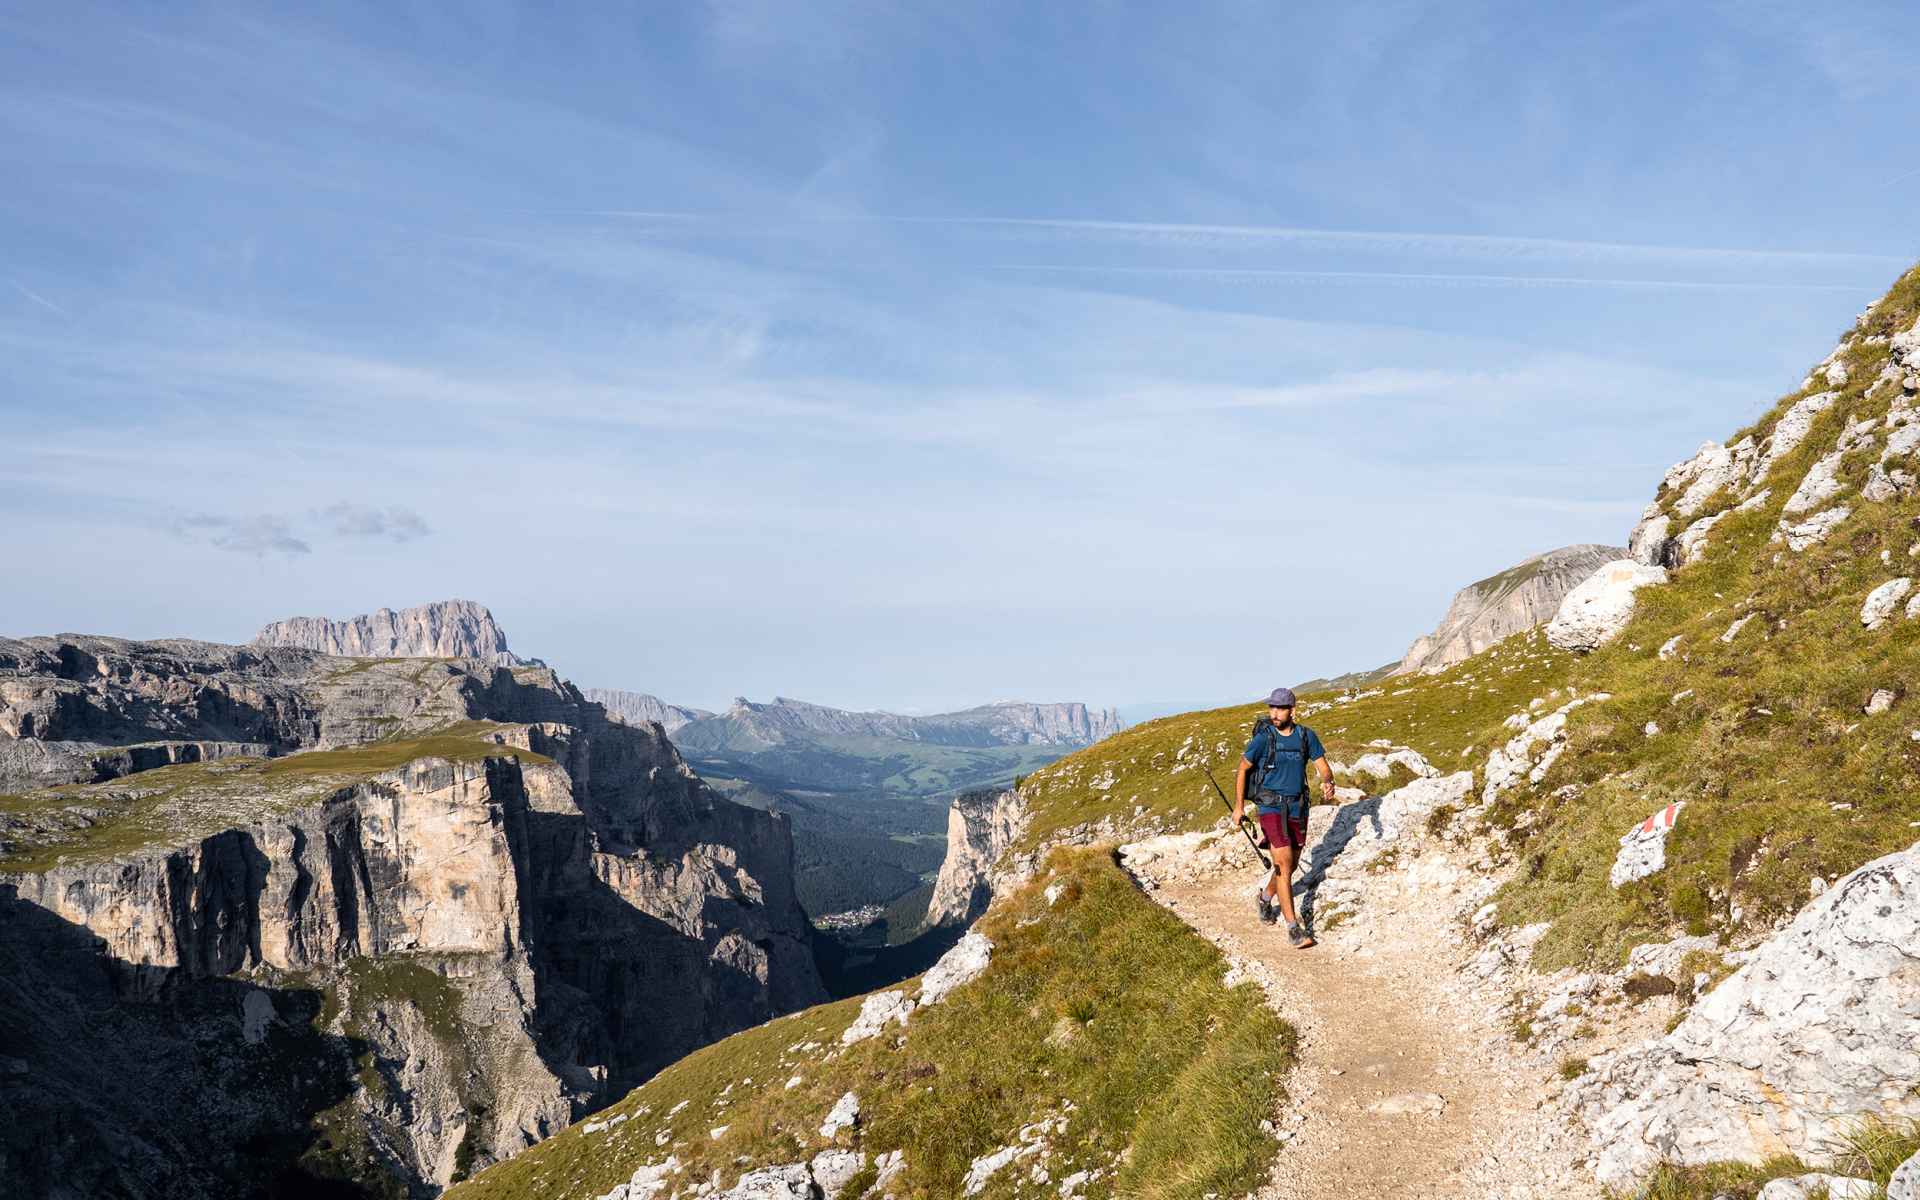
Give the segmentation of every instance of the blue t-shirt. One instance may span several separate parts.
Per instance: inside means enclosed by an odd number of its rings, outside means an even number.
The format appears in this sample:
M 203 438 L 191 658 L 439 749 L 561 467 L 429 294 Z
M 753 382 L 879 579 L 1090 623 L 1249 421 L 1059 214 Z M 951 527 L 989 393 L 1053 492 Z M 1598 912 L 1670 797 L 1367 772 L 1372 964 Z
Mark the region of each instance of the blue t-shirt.
M 1306 792 L 1306 765 L 1324 757 L 1324 747 L 1313 731 L 1297 723 L 1286 734 L 1281 734 L 1269 723 L 1261 727 L 1243 752 L 1243 758 L 1254 765 L 1255 771 L 1249 778 L 1249 796 L 1257 788 L 1286 797 L 1298 796 Z M 1260 765 L 1266 757 L 1267 741 L 1277 739 L 1272 770 L 1263 778 L 1257 778 Z M 1281 812 L 1281 807 L 1256 802 L 1256 809 L 1265 812 Z

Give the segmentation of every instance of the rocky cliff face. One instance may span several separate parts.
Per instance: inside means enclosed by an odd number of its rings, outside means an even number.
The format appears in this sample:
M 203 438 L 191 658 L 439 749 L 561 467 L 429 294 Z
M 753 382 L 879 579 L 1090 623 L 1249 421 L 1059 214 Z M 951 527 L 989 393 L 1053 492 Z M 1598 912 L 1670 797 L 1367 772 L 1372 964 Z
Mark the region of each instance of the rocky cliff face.
M 1016 790 L 962 793 L 949 808 L 947 848 L 928 909 L 928 925 L 968 924 L 985 911 L 994 894 L 993 867 L 1018 836 L 1023 824 L 1024 809 Z
M 688 746 L 705 749 L 780 745 L 797 738 L 834 737 L 878 738 L 961 747 L 1034 745 L 1085 746 L 1104 738 L 1121 727 L 1114 710 L 1090 710 L 1082 703 L 1043 704 L 1007 701 L 952 713 L 924 716 L 842 710 L 779 696 L 764 705 L 738 697 L 728 711 L 685 731 Z
M 715 716 L 712 712 L 670 704 L 653 695 L 615 689 L 589 688 L 583 690 L 586 698 L 603 706 L 609 714 L 629 724 L 659 723 L 669 735 L 692 721 Z
M 726 803 L 691 774 L 658 729 L 615 723 L 548 670 L 455 662 L 353 662 L 300 650 L 67 638 L 0 643 L 0 759 L 13 774 L 0 803 L 0 956 L 11 968 L 0 991 L 0 1051 L 23 1067 L 0 1080 L 16 1119 L 0 1136 L 0 1179 L 113 1191 L 118 1180 L 171 1180 L 168 1195 L 239 1194 L 278 1172 L 291 1187 L 338 1179 L 369 1194 L 424 1194 L 547 1135 L 705 1042 L 822 998 L 805 918 L 793 896 L 791 835 L 784 818 Z M 171 1095 L 186 1116 L 152 1106 Z
M 381 658 L 399 657 L 471 658 L 506 667 L 531 664 L 510 652 L 506 637 L 487 608 L 472 601 L 455 599 L 398 610 L 385 609 L 339 621 L 321 617 L 296 617 L 270 623 L 255 636 L 252 645 L 309 649 L 336 656 Z
M 1437 629 L 1415 640 L 1394 674 L 1437 671 L 1463 661 L 1514 634 L 1534 628 L 1554 617 L 1564 597 L 1602 565 L 1627 556 L 1624 548 L 1585 544 L 1564 547 L 1526 560 L 1494 576 L 1469 585 L 1457 593 Z

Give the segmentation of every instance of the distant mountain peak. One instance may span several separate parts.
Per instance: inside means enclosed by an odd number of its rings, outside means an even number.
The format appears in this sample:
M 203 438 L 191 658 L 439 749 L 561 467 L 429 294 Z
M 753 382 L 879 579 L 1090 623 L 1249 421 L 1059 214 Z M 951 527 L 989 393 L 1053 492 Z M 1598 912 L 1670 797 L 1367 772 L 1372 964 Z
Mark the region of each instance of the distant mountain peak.
M 252 640 L 254 645 L 302 648 L 345 657 L 376 658 L 423 657 L 479 659 L 501 666 L 539 665 L 539 660 L 521 658 L 510 651 L 506 635 L 485 606 L 471 600 L 449 599 L 398 610 L 383 608 L 341 621 L 322 617 L 294 617 L 266 624 Z

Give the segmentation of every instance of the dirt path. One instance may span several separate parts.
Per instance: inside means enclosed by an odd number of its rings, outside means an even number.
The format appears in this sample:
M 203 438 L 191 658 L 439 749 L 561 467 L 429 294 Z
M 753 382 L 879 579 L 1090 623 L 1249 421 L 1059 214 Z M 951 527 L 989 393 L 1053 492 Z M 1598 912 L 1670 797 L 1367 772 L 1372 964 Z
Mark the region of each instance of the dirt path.
M 1588 1172 L 1576 1166 L 1581 1149 L 1556 1120 L 1549 1100 L 1556 1086 L 1546 1070 L 1517 1051 L 1485 996 L 1473 993 L 1461 972 L 1468 956 L 1446 898 L 1431 882 L 1451 870 L 1443 860 L 1416 876 L 1402 867 L 1366 877 L 1363 901 L 1311 950 L 1294 951 L 1281 928 L 1259 924 L 1250 895 L 1256 871 L 1241 870 L 1196 883 L 1168 883 L 1155 896 L 1263 979 L 1278 1008 L 1301 1032 L 1301 1053 L 1279 1124 L 1285 1145 L 1262 1198 L 1322 1200 L 1398 1197 L 1520 1200 L 1598 1196 Z

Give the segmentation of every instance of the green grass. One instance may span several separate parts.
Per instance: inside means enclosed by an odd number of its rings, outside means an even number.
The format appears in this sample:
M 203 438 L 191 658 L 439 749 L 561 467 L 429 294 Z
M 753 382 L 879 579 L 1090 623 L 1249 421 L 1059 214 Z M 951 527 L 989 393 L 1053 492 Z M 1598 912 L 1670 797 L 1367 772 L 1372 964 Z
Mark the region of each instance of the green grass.
M 1719 1196 L 1734 1200 L 1752 1200 L 1768 1181 L 1817 1171 L 1838 1176 L 1870 1180 L 1881 1197 L 1894 1170 L 1920 1150 L 1920 1122 L 1869 1119 L 1858 1122 L 1846 1131 L 1832 1161 L 1815 1167 L 1793 1156 L 1779 1156 L 1757 1164 L 1718 1162 L 1685 1167 L 1662 1166 L 1643 1188 L 1630 1193 L 1634 1200 L 1713 1200 Z
M 470 763 L 490 758 L 513 758 L 525 763 L 550 763 L 545 756 L 488 740 L 496 725 L 485 722 L 465 722 L 418 737 L 268 759 L 237 757 L 162 767 L 101 784 L 64 785 L 0 799 L 0 872 L 39 873 L 63 863 L 100 861 L 156 847 L 183 846 L 225 830 L 318 802 L 341 787 L 424 758 Z
M 306 752 L 266 761 L 260 772 L 266 779 L 331 775 L 362 776 L 395 769 L 418 759 L 434 758 L 457 762 L 471 762 L 494 758 L 511 758 L 532 764 L 551 764 L 551 758 L 516 746 L 506 746 L 490 741 L 487 735 L 499 725 L 483 721 L 467 721 L 417 737 L 376 742 L 333 750 Z
M 1001 900 L 978 927 L 996 942 L 992 963 L 984 976 L 915 1016 L 896 1048 L 897 1028 L 828 1057 L 860 1007 L 857 999 L 826 1005 L 747 1031 L 690 1055 L 591 1120 L 630 1119 L 593 1135 L 580 1124 L 453 1190 L 456 1200 L 556 1198 L 604 1193 L 644 1164 L 674 1155 L 687 1165 L 686 1181 L 719 1171 L 726 1183 L 753 1166 L 806 1160 L 823 1147 L 816 1128 L 840 1094 L 852 1089 L 863 1107 L 858 1144 L 870 1155 L 904 1149 L 908 1169 L 893 1194 L 925 1198 L 957 1196 L 972 1159 L 1010 1143 L 1020 1127 L 1075 1106 L 1047 1165 L 1056 1180 L 1079 1168 L 1107 1168 L 1088 1195 L 1199 1200 L 1209 1193 L 1244 1194 L 1263 1178 L 1278 1145 L 1258 1127 L 1281 1099 L 1281 1078 L 1293 1059 L 1294 1033 L 1264 1005 L 1254 985 L 1225 988 L 1220 953 L 1137 890 L 1107 854 L 1062 850 L 1050 862 L 1062 887 L 1051 906 L 1043 896 L 1044 878 Z M 996 1174 L 983 1194 L 1009 1197 L 1028 1164 Z

